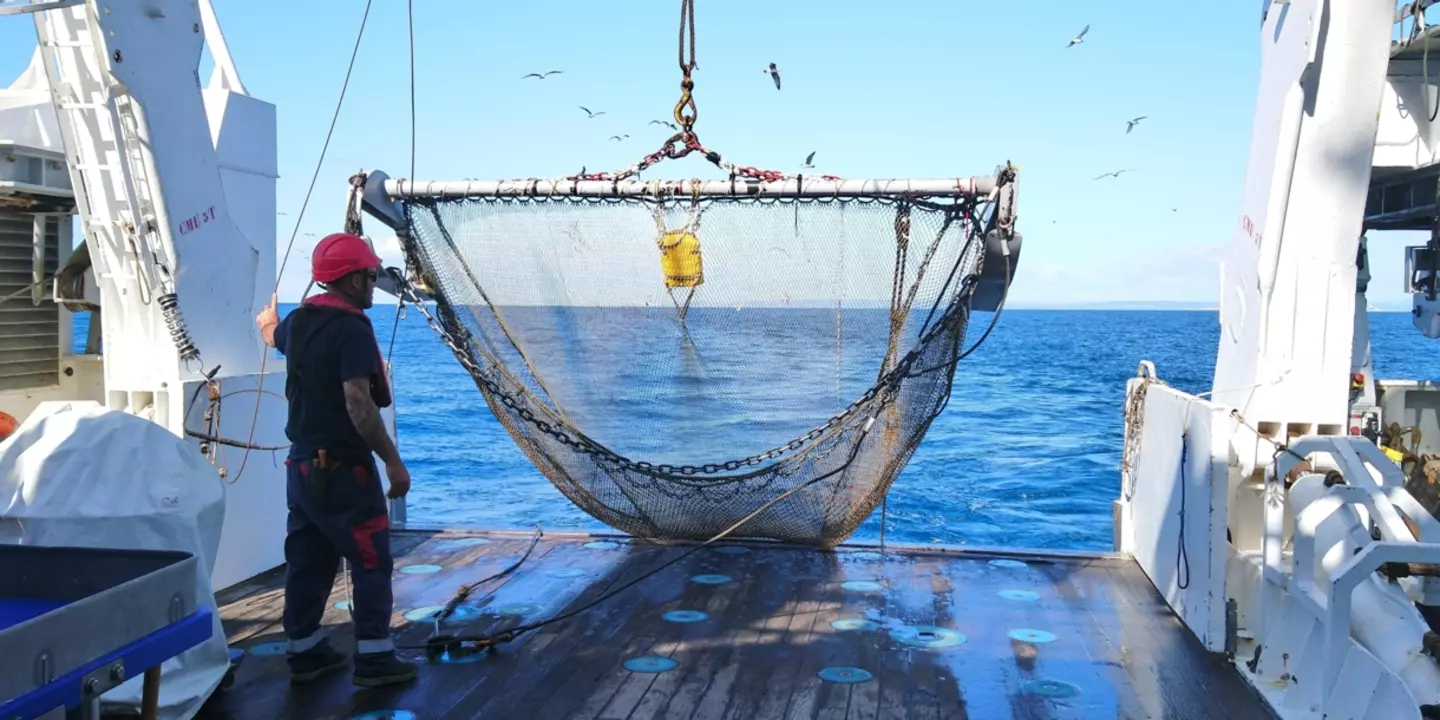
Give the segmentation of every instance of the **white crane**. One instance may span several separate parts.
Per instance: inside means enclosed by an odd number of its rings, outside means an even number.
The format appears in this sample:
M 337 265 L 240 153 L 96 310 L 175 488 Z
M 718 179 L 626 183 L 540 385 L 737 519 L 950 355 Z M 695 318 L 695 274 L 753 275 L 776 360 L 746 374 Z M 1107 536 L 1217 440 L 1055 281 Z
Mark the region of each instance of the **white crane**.
M 1391 422 L 1437 429 L 1432 413 L 1420 420 L 1416 408 L 1434 407 L 1435 391 L 1402 382 L 1376 382 L 1370 367 L 1365 292 L 1369 280 L 1363 232 L 1385 226 L 1371 197 L 1372 167 L 1378 177 L 1401 154 L 1414 169 L 1419 153 L 1390 153 L 1392 137 L 1434 137 L 1426 114 L 1407 104 L 1420 94 L 1406 67 L 1391 66 L 1394 5 L 1360 0 L 1264 2 L 1261 75 L 1241 207 L 1222 273 L 1218 359 L 1208 399 L 1154 382 L 1155 368 L 1145 363 L 1129 387 L 1123 492 L 1116 504 L 1116 549 L 1132 554 L 1186 625 L 1212 650 L 1231 653 L 1236 668 L 1283 717 L 1419 718 L 1440 702 L 1440 661 L 1424 652 L 1435 640 L 1419 608 L 1440 609 L 1440 577 L 1397 577 L 1425 564 L 1440 570 L 1440 523 L 1405 490 L 1406 476 L 1382 448 L 1376 429 Z
M 3 355 L 22 349 L 0 337 L 0 408 L 21 421 L 44 401 L 91 401 L 148 417 L 179 435 L 202 428 L 206 404 L 191 402 L 209 372 L 225 392 L 252 390 L 259 384 L 263 346 L 252 320 L 274 290 L 277 156 L 275 106 L 247 95 L 208 0 L 106 5 L 66 0 L 0 4 L 0 13 L 33 18 L 39 44 L 29 70 L 5 94 L 6 115 L 0 115 L 0 141 L 20 127 L 26 136 L 10 139 L 9 152 L 40 160 L 45 176 L 0 183 L 3 211 L 14 219 L 68 223 L 72 207 L 85 243 L 72 258 L 67 228 L 56 248 L 35 247 L 35 256 L 60 253 L 45 269 L 22 260 L 0 259 L 0 271 L 59 276 L 36 287 L 36 298 L 48 286 L 58 304 L 44 303 L 23 312 L 59 328 L 56 340 L 27 351 L 55 367 L 49 374 L 4 377 L 14 363 Z M 284 515 L 274 511 L 283 491 L 283 469 L 267 458 L 246 463 L 245 476 L 227 486 L 227 522 L 214 577 L 218 586 L 234 583 L 281 562 Z M 253 444 L 284 445 L 284 399 L 263 394 Z M 219 436 L 249 439 L 254 393 L 226 402 Z M 78 356 L 69 351 L 70 309 L 91 309 L 92 335 L 99 343 Z M 215 70 L 204 88 L 195 83 L 201 49 L 208 44 Z M 284 384 L 283 363 L 270 362 L 264 387 L 278 393 Z

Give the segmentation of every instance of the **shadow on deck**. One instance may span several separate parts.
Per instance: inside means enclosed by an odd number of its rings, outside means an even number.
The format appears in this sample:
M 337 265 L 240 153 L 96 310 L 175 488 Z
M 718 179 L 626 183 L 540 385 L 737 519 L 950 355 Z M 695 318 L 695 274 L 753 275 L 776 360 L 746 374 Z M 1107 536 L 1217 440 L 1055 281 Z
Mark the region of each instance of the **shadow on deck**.
M 264 655 L 265 643 L 283 642 L 279 571 L 218 595 L 230 644 L 249 650 L 232 689 L 217 696 L 201 718 L 348 718 L 379 709 L 407 710 L 421 720 L 452 718 L 1253 718 L 1271 716 L 1229 664 L 1207 653 L 1171 613 L 1134 562 L 1115 558 L 1013 555 L 1012 559 L 937 549 L 891 547 L 884 557 L 870 548 L 842 547 L 831 553 L 802 547 L 728 544 L 706 548 L 567 620 L 535 630 L 493 652 L 455 663 L 429 662 L 421 651 L 401 654 L 422 664 L 419 680 L 390 690 L 353 687 L 347 670 L 310 685 L 291 687 L 284 655 Z M 517 572 L 476 589 L 464 621 L 446 623 L 444 633 L 478 633 L 513 627 L 577 608 L 692 547 L 615 538 L 601 547 L 587 547 L 593 537 L 547 535 Z M 403 618 L 411 610 L 445 604 L 459 587 L 499 571 L 517 560 L 531 541 L 525 533 L 397 532 L 394 633 L 398 645 L 422 644 L 434 625 Z M 345 599 L 345 584 L 338 580 L 324 622 L 338 650 L 353 649 L 348 612 L 333 606 Z M 662 672 L 631 672 L 624 661 L 642 656 L 668 658 L 675 666 Z M 821 679 L 825 668 L 857 668 L 870 675 L 842 671 L 838 682 Z M 682 623 L 665 617 L 676 609 L 704 612 Z

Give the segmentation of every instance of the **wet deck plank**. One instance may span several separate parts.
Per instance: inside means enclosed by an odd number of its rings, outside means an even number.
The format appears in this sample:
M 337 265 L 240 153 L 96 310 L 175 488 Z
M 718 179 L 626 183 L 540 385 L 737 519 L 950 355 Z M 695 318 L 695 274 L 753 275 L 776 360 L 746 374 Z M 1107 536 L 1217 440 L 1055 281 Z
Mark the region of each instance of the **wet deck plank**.
M 351 685 L 347 670 L 308 686 L 290 686 L 284 657 L 249 653 L 231 690 L 216 697 L 201 718 L 347 718 L 372 710 L 405 709 L 422 718 L 521 717 L 570 718 L 1071 718 L 1114 717 L 1221 718 L 1270 716 L 1248 686 L 1227 665 L 1209 656 L 1168 612 L 1137 566 L 1119 559 L 1021 556 L 1026 565 L 1007 567 L 983 556 L 931 549 L 890 549 L 883 558 L 866 549 L 843 548 L 834 553 L 756 543 L 737 555 L 706 548 L 566 620 L 539 628 L 471 663 L 432 663 L 419 651 L 401 651 L 423 665 L 418 681 L 398 688 L 368 691 Z M 510 628 L 582 607 L 691 548 L 625 540 L 609 550 L 586 547 L 589 537 L 547 535 L 517 572 L 479 587 L 469 602 L 478 612 L 464 623 L 450 623 L 446 632 L 478 633 Z M 420 644 L 434 626 L 403 619 L 411 609 L 444 604 L 458 587 L 491 575 L 519 558 L 531 541 L 524 533 L 401 533 L 396 533 L 395 634 L 398 645 Z M 282 573 L 272 572 L 217 595 L 231 644 L 243 648 L 281 641 Z M 344 584 L 338 580 L 324 622 L 338 648 L 353 648 L 348 612 L 332 606 L 345 598 Z M 921 625 L 941 628 L 945 647 L 917 647 L 891 638 L 891 629 Z M 660 673 L 631 672 L 623 662 L 638 655 L 669 658 L 676 668 Z M 863 683 L 834 683 L 816 674 L 832 667 L 855 667 L 873 675 Z M 1033 681 L 1067 682 L 1080 692 L 1057 699 L 1033 693 Z M 661 617 L 671 610 L 699 610 L 707 615 L 701 622 L 675 623 Z M 717 584 L 696 583 L 699 574 L 724 574 L 731 580 Z M 439 566 L 429 575 L 400 572 L 411 564 Z M 1041 630 L 1031 643 L 1010 638 L 1015 630 Z M 870 621 L 868 628 L 836 629 L 836 621 Z M 879 590 L 845 583 L 878 582 Z M 1002 590 L 1034 593 L 1028 600 Z

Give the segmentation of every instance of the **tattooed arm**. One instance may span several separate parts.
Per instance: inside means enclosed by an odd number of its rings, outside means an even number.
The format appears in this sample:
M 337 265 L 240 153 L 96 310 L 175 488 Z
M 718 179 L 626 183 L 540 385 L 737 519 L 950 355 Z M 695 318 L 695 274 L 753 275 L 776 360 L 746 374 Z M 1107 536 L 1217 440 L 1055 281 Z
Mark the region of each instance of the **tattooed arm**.
M 344 393 L 347 411 L 352 422 L 359 433 L 370 447 L 385 463 L 386 473 L 391 485 L 389 497 L 399 497 L 407 494 L 410 484 L 409 474 L 403 463 L 393 442 L 384 428 L 379 409 L 370 395 L 370 377 L 360 376 L 344 382 Z

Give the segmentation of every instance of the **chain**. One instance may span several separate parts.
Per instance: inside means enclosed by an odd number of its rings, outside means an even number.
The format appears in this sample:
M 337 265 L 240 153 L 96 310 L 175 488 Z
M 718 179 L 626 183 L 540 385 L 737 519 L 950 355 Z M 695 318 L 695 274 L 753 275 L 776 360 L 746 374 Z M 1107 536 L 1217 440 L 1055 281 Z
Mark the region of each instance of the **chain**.
M 681 0 L 681 20 L 679 36 L 679 64 L 682 74 L 681 97 L 674 110 L 675 121 L 682 129 L 682 134 L 688 138 L 694 138 L 693 126 L 698 117 L 698 111 L 692 95 L 694 84 L 691 74 L 696 67 L 695 56 L 695 44 L 694 5 L 693 0 Z M 686 34 L 687 28 L 689 33 L 689 60 L 686 59 Z
M 759 465 L 800 449 L 855 416 L 862 407 L 879 398 L 879 404 L 888 403 L 894 396 L 894 388 L 905 376 L 904 367 L 911 358 L 906 358 L 886 380 L 873 386 L 844 410 L 802 436 L 760 454 L 743 459 L 697 466 L 661 464 L 630 460 L 581 435 L 567 433 L 557 424 L 538 417 L 527 405 L 507 392 L 478 366 L 463 345 L 429 311 L 410 282 L 406 280 L 399 288 L 426 319 L 427 324 L 439 335 L 442 341 L 485 390 L 521 418 L 561 444 L 584 453 L 599 457 L 621 468 L 651 475 L 684 476 L 730 472 Z
M 741 177 L 752 180 L 770 182 L 780 181 L 793 177 L 776 170 L 764 170 L 750 166 L 741 166 L 725 161 L 721 155 L 704 147 L 699 141 L 693 129 L 698 117 L 698 110 L 693 96 L 694 84 L 692 73 L 696 69 L 694 0 L 681 0 L 681 19 L 679 31 L 678 59 L 682 77 L 680 98 L 674 109 L 673 116 L 681 130 L 666 141 L 660 149 L 646 156 L 639 162 L 618 172 L 582 173 L 567 178 L 573 180 L 620 181 L 632 177 L 664 159 L 678 159 L 698 151 L 708 160 L 733 177 Z M 838 176 L 822 175 L 821 179 L 840 180 Z
M 1122 477 L 1122 494 L 1128 501 L 1134 493 L 1141 436 L 1144 424 L 1145 399 L 1148 389 L 1153 385 L 1167 385 L 1151 373 L 1146 373 L 1143 368 L 1152 367 L 1142 363 L 1140 374 L 1141 382 L 1127 398 L 1124 408 L 1124 434 L 1121 463 Z

